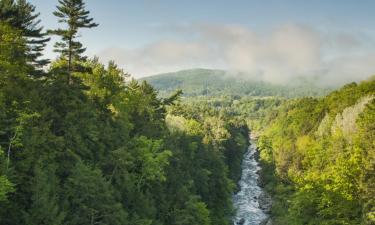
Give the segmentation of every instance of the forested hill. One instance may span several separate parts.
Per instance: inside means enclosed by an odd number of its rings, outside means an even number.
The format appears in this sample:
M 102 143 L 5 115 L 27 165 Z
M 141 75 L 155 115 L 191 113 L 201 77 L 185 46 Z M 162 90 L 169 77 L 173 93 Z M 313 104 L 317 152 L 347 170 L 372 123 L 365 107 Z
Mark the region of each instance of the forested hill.
M 276 96 L 289 97 L 312 96 L 320 96 L 326 94 L 332 89 L 327 87 L 325 88 L 320 87 L 306 80 L 296 80 L 293 84 L 283 85 L 277 85 L 253 79 L 250 79 L 248 75 L 243 73 L 232 73 L 222 70 L 198 69 L 191 69 L 170 73 L 160 74 L 143 78 L 140 80 L 146 80 L 156 88 L 161 96 L 166 96 L 172 93 L 177 89 L 181 89 L 185 96 L 207 96 L 228 95 L 251 96 Z
M 263 169 L 263 175 L 265 187 L 273 196 L 272 216 L 276 224 L 375 224 L 375 99 L 375 79 L 358 83 L 348 84 L 323 98 L 303 98 L 284 102 L 279 108 L 271 111 L 262 126 L 262 134 L 258 143 Z

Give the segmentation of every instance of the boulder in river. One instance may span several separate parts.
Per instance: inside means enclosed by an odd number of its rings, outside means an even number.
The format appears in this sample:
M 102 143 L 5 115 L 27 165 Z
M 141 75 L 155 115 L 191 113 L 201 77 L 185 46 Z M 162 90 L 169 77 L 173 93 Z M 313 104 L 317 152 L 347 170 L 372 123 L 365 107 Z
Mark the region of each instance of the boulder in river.
M 241 220 L 237 222 L 237 225 L 244 225 L 245 221 L 245 219 L 243 217 Z

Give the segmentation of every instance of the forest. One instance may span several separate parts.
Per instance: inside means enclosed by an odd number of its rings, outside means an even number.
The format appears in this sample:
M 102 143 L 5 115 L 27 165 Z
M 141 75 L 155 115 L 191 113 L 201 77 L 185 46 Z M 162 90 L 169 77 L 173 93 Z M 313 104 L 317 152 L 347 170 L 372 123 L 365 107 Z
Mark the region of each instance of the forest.
M 261 166 L 261 185 L 272 197 L 270 216 L 274 224 L 286 225 L 323 224 L 332 225 L 375 224 L 375 78 L 350 84 L 329 93 L 329 88 L 283 87 L 257 83 L 225 89 L 222 81 L 209 88 L 197 82 L 194 76 L 187 75 L 183 78 L 154 78 L 136 80 L 113 61 L 103 64 L 98 57 L 89 58 L 85 55 L 86 47 L 78 40 L 81 29 L 93 29 L 100 25 L 90 15 L 83 0 L 59 0 L 54 14 L 60 26 L 53 30 L 44 30 L 38 9 L 26 0 L 0 0 L 0 225 L 74 225 L 78 224 L 139 225 L 230 225 L 235 212 L 231 198 L 238 189 L 237 183 L 241 175 L 241 162 L 249 144 L 249 132 L 256 136 Z M 44 50 L 52 35 L 58 38 L 53 50 L 59 55 L 56 59 L 45 58 Z M 198 70 L 198 74 L 208 72 L 206 84 L 216 79 L 212 71 Z M 186 81 L 188 86 L 178 86 Z M 177 84 L 171 88 L 170 82 Z
M 263 184 L 266 190 L 272 194 L 273 200 L 272 214 L 275 224 L 375 224 L 375 111 L 375 78 L 359 83 L 348 84 L 322 98 L 303 98 L 287 101 L 276 109 L 272 109 L 262 120 L 262 131 L 258 141 L 258 146 L 260 150 L 260 159 L 263 166 Z
M 43 31 L 34 6 L 25 1 L 0 0 L 0 146 L 1 150 L 0 171 L 0 224 L 8 225 L 23 224 L 111 224 L 127 224 L 131 225 L 164 224 L 189 225 L 228 224 L 233 213 L 231 198 L 239 172 L 241 157 L 247 146 L 248 128 L 244 122 L 229 119 L 215 111 L 204 113 L 193 108 L 181 110 L 178 92 L 166 98 L 159 98 L 155 89 L 146 82 L 139 82 L 133 79 L 113 62 L 103 65 L 95 58 L 89 59 L 84 56 L 85 47 L 77 40 L 78 30 L 97 27 L 82 1 L 62 0 L 54 13 L 62 26 L 52 31 Z M 42 51 L 51 34 L 59 36 L 62 41 L 55 43 L 55 49 L 60 55 L 59 59 L 51 61 L 43 57 Z

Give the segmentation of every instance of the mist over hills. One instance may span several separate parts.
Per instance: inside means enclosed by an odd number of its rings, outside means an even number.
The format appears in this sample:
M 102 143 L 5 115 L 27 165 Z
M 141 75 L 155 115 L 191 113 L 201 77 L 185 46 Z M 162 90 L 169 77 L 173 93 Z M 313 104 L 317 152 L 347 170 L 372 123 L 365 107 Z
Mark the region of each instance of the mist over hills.
M 175 72 L 159 74 L 139 79 L 142 80 L 146 80 L 156 88 L 161 96 L 166 96 L 179 89 L 183 90 L 184 96 L 215 96 L 219 95 L 258 96 L 262 97 L 267 96 L 278 96 L 290 98 L 305 96 L 321 96 L 327 94 L 336 87 L 323 87 L 315 84 L 313 80 L 302 79 L 296 79 L 292 82 L 287 84 L 275 84 L 263 81 L 243 73 L 234 73 L 222 70 L 204 69 L 190 69 Z

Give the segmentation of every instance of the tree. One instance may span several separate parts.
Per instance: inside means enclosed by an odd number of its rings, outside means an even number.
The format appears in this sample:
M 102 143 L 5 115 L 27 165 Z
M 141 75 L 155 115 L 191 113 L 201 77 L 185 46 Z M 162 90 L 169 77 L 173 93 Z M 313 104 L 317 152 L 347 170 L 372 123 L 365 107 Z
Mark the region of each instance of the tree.
M 31 199 L 32 203 L 30 209 L 25 213 L 26 217 L 27 224 L 54 225 L 62 225 L 65 215 L 65 213 L 60 209 L 58 200 L 58 179 L 55 174 L 55 166 L 57 165 L 52 165 L 52 163 L 43 163 L 48 165 L 44 165 L 39 161 L 34 169 L 34 176 L 31 187 L 32 193 Z
M 16 30 L 20 31 L 22 35 L 26 41 L 27 47 L 25 50 L 27 57 L 27 62 L 32 65 L 40 69 L 42 67 L 49 63 L 49 59 L 40 59 L 43 53 L 42 53 L 46 45 L 50 38 L 46 37 L 46 33 L 43 32 L 43 28 L 40 24 L 40 19 L 38 19 L 40 13 L 35 13 L 35 6 L 29 3 L 24 0 L 0 0 L 0 21 L 4 22 Z M 39 70 L 35 75 L 41 74 Z
M 67 211 L 66 224 L 88 224 L 92 225 L 97 224 L 109 224 L 113 225 L 120 224 L 127 224 L 126 222 L 127 214 L 123 209 L 121 204 L 116 201 L 114 197 L 113 191 L 109 183 L 104 178 L 100 170 L 96 168 L 91 168 L 79 161 L 75 166 L 71 175 L 67 180 L 67 182 L 64 187 L 66 200 L 68 204 Z
M 210 222 L 209 211 L 207 208 L 206 204 L 198 200 L 200 199 L 195 196 L 191 196 L 189 200 L 185 203 L 184 208 L 180 210 L 177 210 L 177 212 L 175 224 L 178 225 L 208 225 L 212 224 Z
M 13 184 L 10 182 L 4 174 L 0 173 L 0 202 L 1 202 L 7 199 L 7 195 L 9 192 L 13 192 L 14 190 Z M 4 161 L 3 152 L 1 148 L 0 149 L 0 165 L 1 171 L 4 171 Z
M 25 41 L 20 32 L 16 30 L 7 24 L 0 21 L 0 78 L 1 76 L 0 84 L 1 87 L 6 81 L 9 77 L 19 76 L 24 73 L 26 66 L 26 58 L 24 53 L 26 48 Z
M 80 55 L 86 51 L 81 42 L 77 41 L 78 35 L 78 30 L 81 28 L 92 28 L 98 26 L 98 24 L 93 22 L 93 18 L 89 18 L 89 11 L 85 9 L 85 3 L 81 0 L 59 0 L 59 6 L 57 6 L 57 10 L 53 14 L 60 19 L 58 19 L 58 23 L 65 23 L 68 27 L 64 29 L 60 28 L 55 30 L 50 31 L 50 33 L 61 37 L 62 41 L 55 43 L 55 52 L 60 53 L 62 58 L 67 60 L 68 66 L 68 83 L 71 84 L 72 83 L 71 76 L 71 72 L 75 71 L 74 63 L 85 58 Z

